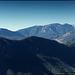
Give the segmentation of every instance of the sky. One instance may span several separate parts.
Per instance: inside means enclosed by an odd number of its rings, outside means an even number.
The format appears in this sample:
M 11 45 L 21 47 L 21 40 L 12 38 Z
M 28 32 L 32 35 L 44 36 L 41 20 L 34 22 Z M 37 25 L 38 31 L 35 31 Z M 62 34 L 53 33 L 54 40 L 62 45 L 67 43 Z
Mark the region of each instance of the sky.
M 0 1 L 0 28 L 4 28 L 14 31 L 25 28 L 30 27 L 36 25 L 45 25 L 55 23 L 65 24 L 63 23 L 75 24 L 75 1 Z

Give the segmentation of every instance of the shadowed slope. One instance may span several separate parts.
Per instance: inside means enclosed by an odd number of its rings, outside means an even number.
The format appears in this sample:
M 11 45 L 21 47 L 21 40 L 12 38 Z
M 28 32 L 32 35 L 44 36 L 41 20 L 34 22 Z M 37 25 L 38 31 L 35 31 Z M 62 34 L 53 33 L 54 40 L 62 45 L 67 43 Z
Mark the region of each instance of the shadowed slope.
M 46 73 L 53 74 L 51 73 L 56 74 L 54 73 L 59 74 L 60 74 L 63 67 L 63 70 L 64 68 L 63 73 L 69 74 L 67 73 L 74 73 L 74 66 L 75 60 L 74 62 L 75 58 L 73 57 L 75 57 L 74 53 L 75 51 L 68 47 L 55 41 L 42 38 L 34 36 L 32 36 L 27 38 L 26 38 L 22 40 L 16 41 L 9 40 L 4 38 L 0 38 L 0 73 L 6 73 L 7 70 L 10 69 L 14 72 L 16 73 L 19 72 L 27 72 L 25 73 L 29 72 L 35 74 L 41 74 Z M 65 70 L 64 67 L 67 67 L 68 69 L 69 70 Z M 56 63 L 60 63 L 59 64 L 58 66 Z M 53 70 L 50 70 L 50 66 L 51 68 Z M 57 69 L 59 70 L 57 73 Z M 60 66 L 59 65 L 62 65 L 62 67 Z M 55 70 L 54 72 L 52 71 Z M 52 67 L 53 65 L 53 69 Z M 56 70 L 55 68 L 56 66 Z

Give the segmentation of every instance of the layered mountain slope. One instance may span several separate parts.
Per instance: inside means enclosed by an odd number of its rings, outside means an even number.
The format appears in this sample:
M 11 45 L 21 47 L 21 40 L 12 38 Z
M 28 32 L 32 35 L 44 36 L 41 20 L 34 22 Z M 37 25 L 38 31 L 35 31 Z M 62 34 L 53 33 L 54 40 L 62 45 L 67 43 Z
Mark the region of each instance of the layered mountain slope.
M 73 30 L 70 32 L 69 32 L 58 38 L 56 40 L 62 43 L 70 43 L 74 41 L 75 41 L 75 29 Z
M 34 36 L 32 36 L 27 38 L 26 38 L 22 40 L 16 41 L 9 40 L 4 38 L 0 38 L 0 74 L 2 74 L 6 73 L 8 69 L 12 70 L 14 73 L 21 72 L 26 73 L 37 74 L 41 74 L 46 73 L 50 75 L 53 74 L 63 74 L 61 73 L 66 74 L 75 73 L 75 60 L 74 62 L 75 58 L 74 59 L 75 55 L 75 51 L 69 47 L 66 46 L 55 41 L 42 38 Z
M 55 39 L 64 34 L 73 30 L 75 28 L 71 25 L 67 24 L 62 25 L 58 23 L 54 23 L 56 24 L 51 24 L 43 26 L 35 26 L 23 29 L 19 30 L 14 32 L 15 31 L 12 31 L 5 29 L 0 28 L 0 37 L 4 37 L 12 40 L 19 40 L 29 36 L 33 36 L 31 35 L 36 36 L 43 37 L 49 39 Z
M 18 40 L 23 38 L 25 37 L 21 34 L 17 32 L 15 32 L 5 29 L 0 28 L 0 37 L 3 37 L 14 40 Z
M 53 23 L 55 24 L 51 24 L 43 26 L 35 26 L 23 29 L 16 31 L 22 34 L 27 37 L 30 36 L 37 36 L 46 38 L 50 39 L 54 39 L 60 36 L 61 35 L 62 35 L 73 30 L 74 28 L 72 25 L 68 24 L 66 24 L 62 25 L 58 23 Z

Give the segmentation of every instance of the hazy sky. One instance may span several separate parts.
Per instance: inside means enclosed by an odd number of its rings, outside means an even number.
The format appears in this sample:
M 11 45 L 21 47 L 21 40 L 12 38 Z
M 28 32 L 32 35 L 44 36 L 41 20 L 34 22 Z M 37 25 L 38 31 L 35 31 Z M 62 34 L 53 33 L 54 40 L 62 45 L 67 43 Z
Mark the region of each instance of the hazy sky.
M 4 2 L 0 1 L 0 28 L 6 28 L 12 30 L 16 30 L 28 27 L 35 25 L 44 25 L 53 23 L 57 23 L 64 24 L 64 23 L 75 24 L 75 1 L 2 1 Z

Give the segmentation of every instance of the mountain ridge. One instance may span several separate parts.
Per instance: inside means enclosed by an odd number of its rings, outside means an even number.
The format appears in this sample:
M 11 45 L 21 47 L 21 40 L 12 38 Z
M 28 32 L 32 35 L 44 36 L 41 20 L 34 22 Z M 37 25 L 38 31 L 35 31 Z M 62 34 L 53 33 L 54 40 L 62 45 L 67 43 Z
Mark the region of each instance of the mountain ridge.
M 34 36 L 43 37 L 49 39 L 54 39 L 60 36 L 61 35 L 65 34 L 65 33 L 69 32 L 75 28 L 71 25 L 70 24 L 66 24 L 62 25 L 58 23 L 53 23 L 55 24 L 50 24 L 42 26 L 35 26 L 23 29 L 16 31 L 22 34 L 27 37 L 30 36 Z M 60 33 L 60 31 L 61 31 L 61 32 Z
M 15 40 L 22 39 L 24 36 L 21 34 L 17 32 L 8 30 L 9 29 L 0 28 L 0 37 L 3 37 L 9 39 Z
M 75 73 L 74 66 L 75 61 L 73 60 L 75 60 L 74 55 L 75 57 L 75 51 L 67 46 L 63 44 L 61 44 L 53 40 L 48 40 L 50 39 L 41 38 L 36 36 L 32 36 L 27 38 L 26 38 L 22 40 L 12 40 L 1 38 L 0 41 L 0 61 L 1 59 L 0 64 L 0 70 L 1 68 L 0 74 L 7 73 L 5 72 L 9 69 L 13 71 L 15 73 L 20 72 L 29 73 L 29 72 L 33 74 L 41 74 L 45 73 L 50 74 L 62 74 L 62 73 L 64 74 Z M 65 67 L 68 69 L 63 68 Z
M 68 24 L 67 23 L 62 25 L 63 24 L 56 23 L 52 23 L 54 24 L 50 24 L 42 26 L 34 26 L 27 28 L 16 31 L 11 31 L 7 29 L 0 28 L 0 37 L 4 37 L 8 39 L 15 40 L 20 40 L 26 37 L 33 36 L 41 37 L 49 39 L 54 40 L 67 33 L 73 30 L 74 28 L 72 25 Z

